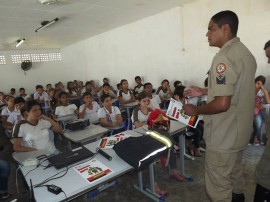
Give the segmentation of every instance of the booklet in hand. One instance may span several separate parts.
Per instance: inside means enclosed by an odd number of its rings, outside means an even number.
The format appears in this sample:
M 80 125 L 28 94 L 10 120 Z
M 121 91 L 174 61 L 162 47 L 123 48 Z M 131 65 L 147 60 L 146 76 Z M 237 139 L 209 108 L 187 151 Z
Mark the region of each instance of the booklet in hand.
M 196 128 L 197 124 L 201 118 L 201 116 L 192 116 L 186 115 L 181 102 L 178 102 L 178 101 L 171 98 L 170 101 L 170 103 L 168 109 L 166 113 L 166 115 L 178 121 L 191 127 Z

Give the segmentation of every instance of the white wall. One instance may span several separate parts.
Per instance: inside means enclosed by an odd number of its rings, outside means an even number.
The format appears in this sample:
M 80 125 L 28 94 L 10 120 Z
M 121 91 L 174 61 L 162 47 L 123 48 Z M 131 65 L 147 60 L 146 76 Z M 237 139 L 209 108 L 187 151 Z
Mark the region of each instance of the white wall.
M 102 81 L 102 77 L 109 77 L 111 81 L 114 85 L 123 78 L 128 79 L 130 83 L 134 83 L 134 77 L 138 75 L 144 77 L 144 81 L 152 81 L 157 87 L 163 78 L 176 79 L 184 80 L 184 72 L 189 72 L 187 68 L 182 65 L 184 60 L 181 49 L 182 45 L 181 33 L 182 31 L 181 8 L 179 7 L 145 19 L 124 26 L 110 31 L 72 45 L 63 49 L 62 54 L 65 59 L 76 58 L 79 66 L 87 67 L 87 80 L 93 79 Z
M 257 75 L 261 74 L 265 75 L 268 79 L 267 85 L 270 90 L 270 66 L 266 63 L 266 59 L 263 48 L 265 42 L 270 39 L 270 5 L 269 0 L 198 0 L 191 3 L 158 14 L 104 33 L 66 47 L 61 50 L 62 56 L 62 62 L 55 62 L 33 63 L 33 67 L 25 76 L 19 64 L 12 64 L 9 58 L 6 65 L 0 65 L 1 70 L 0 79 L 1 82 L 0 91 L 8 91 L 13 87 L 18 88 L 22 86 L 26 88 L 28 92 L 33 92 L 36 84 L 56 83 L 57 81 L 61 81 L 65 82 L 76 79 L 85 81 L 92 79 L 102 81 L 102 77 L 110 77 L 112 85 L 116 85 L 122 78 L 127 78 L 134 87 L 134 77 L 138 75 L 144 76 L 144 81 L 151 81 L 156 88 L 160 83 L 162 79 L 166 78 L 172 81 L 178 79 L 183 81 L 185 85 L 195 84 L 202 85 L 209 67 L 212 59 L 218 49 L 209 47 L 205 35 L 207 31 L 208 22 L 212 15 L 222 10 L 227 9 L 233 10 L 238 14 L 240 22 L 238 35 L 255 56 L 258 64 L 258 68 Z M 15 52 L 0 52 L 0 55 L 5 55 L 8 60 L 10 53 L 28 53 L 24 51 L 19 51 Z
M 267 85 L 270 91 L 270 66 L 267 62 L 263 48 L 266 41 L 270 40 L 270 4 L 269 0 L 216 0 L 200 0 L 183 6 L 184 32 L 184 47 L 187 61 L 191 61 L 188 66 L 202 69 L 210 66 L 212 58 L 218 50 L 217 48 L 213 48 L 208 46 L 206 34 L 209 20 L 214 14 L 222 10 L 231 10 L 237 13 L 239 20 L 239 24 L 238 35 L 243 43 L 247 46 L 254 55 L 257 61 L 258 68 L 257 69 L 257 75 L 262 75 L 266 76 L 268 80 Z M 194 75 L 189 75 L 189 77 L 195 84 Z M 194 60 L 194 55 L 196 59 Z
M 81 77 L 84 73 L 83 69 L 78 67 L 74 68 L 69 65 L 65 65 L 63 61 L 41 62 L 36 63 L 32 63 L 32 68 L 26 72 L 26 76 L 21 68 L 21 64 L 12 64 L 10 54 L 40 53 L 45 53 L 44 51 L 24 51 L 1 51 L 0 55 L 4 55 L 6 58 L 6 65 L 0 65 L 1 72 L 0 77 L 1 84 L 0 87 L 0 91 L 4 92 L 9 93 L 10 89 L 14 87 L 18 93 L 19 87 L 24 87 L 29 94 L 35 92 L 35 87 L 38 83 L 44 86 L 49 83 L 54 84 L 59 81 L 63 81 L 65 83 L 70 80 L 73 80 Z M 49 50 L 45 52 L 47 53 L 54 52 L 59 52 L 59 50 Z
M 270 5 L 268 0 L 200 0 L 187 4 L 182 7 L 178 7 L 110 31 L 96 36 L 64 48 L 62 53 L 66 64 L 75 64 L 80 67 L 86 68 L 86 75 L 85 79 L 93 79 L 101 81 L 104 76 L 109 77 L 114 85 L 123 78 L 128 79 L 133 87 L 135 75 L 140 75 L 144 76 L 144 81 L 151 81 L 156 88 L 164 77 L 172 81 L 178 79 L 183 81 L 187 85 L 193 84 L 202 85 L 205 78 L 213 57 L 218 49 L 209 47 L 205 36 L 209 20 L 214 14 L 222 10 L 229 9 L 234 11 L 238 14 L 240 22 L 239 31 L 238 35 L 255 56 L 258 63 L 258 69 L 257 74 L 263 74 L 270 78 L 270 72 L 269 65 L 267 66 L 263 48 L 264 43 L 270 39 Z

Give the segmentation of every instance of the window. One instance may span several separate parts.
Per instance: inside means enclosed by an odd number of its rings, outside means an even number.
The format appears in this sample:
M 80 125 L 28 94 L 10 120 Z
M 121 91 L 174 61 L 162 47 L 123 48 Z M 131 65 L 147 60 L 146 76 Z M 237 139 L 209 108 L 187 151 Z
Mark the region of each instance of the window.
M 61 54 L 59 53 L 35 53 L 31 54 L 31 53 L 29 54 L 17 54 L 11 55 L 12 64 L 13 63 L 20 63 L 26 60 L 29 60 L 33 62 L 43 62 L 56 61 L 60 61 L 61 59 Z M 1 57 L 0 59 L 1 61 Z
M 1 65 L 6 64 L 5 56 L 0 56 L 0 63 Z

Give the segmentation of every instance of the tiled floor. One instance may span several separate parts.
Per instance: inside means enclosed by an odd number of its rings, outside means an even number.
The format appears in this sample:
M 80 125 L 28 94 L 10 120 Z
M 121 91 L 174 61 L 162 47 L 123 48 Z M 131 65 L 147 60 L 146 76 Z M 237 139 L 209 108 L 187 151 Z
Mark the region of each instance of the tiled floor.
M 167 190 L 171 193 L 167 196 L 165 201 L 172 202 L 209 202 L 205 191 L 204 178 L 204 153 L 201 157 L 197 157 L 194 161 L 185 159 L 186 173 L 192 175 L 193 181 L 178 182 L 172 179 L 169 179 L 167 170 L 160 167 L 162 166 L 157 162 L 157 181 L 163 189 Z M 137 183 L 137 173 L 133 171 L 119 178 L 117 181 L 117 185 L 102 192 L 90 200 L 94 202 L 98 201 L 103 202 L 149 202 L 153 200 L 151 200 L 133 188 L 132 185 Z M 256 165 L 263 151 L 264 146 L 254 146 L 252 145 L 245 148 L 243 163 L 244 174 L 246 181 L 246 202 L 252 202 L 255 188 L 254 171 Z M 7 139 L 2 136 L 0 139 L 0 144 L 8 145 L 2 153 L 1 151 L 1 158 L 5 158 L 10 162 L 12 170 L 9 182 L 9 191 L 14 197 L 16 196 L 15 169 L 15 164 L 11 158 L 12 147 Z M 86 194 L 72 201 L 89 201 Z M 20 191 L 26 190 L 20 178 L 19 179 L 19 185 Z M 148 175 L 146 170 L 144 173 L 144 180 L 147 185 Z M 28 201 L 24 199 L 20 199 L 19 202 Z

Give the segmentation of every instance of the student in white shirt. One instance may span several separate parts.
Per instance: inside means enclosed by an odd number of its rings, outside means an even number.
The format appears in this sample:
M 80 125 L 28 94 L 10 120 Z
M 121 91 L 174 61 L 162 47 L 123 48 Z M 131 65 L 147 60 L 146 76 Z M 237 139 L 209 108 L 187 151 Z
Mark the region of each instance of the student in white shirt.
M 54 144 L 53 139 L 50 135 L 49 129 L 56 133 L 61 133 L 63 129 L 59 124 L 41 113 L 41 110 L 38 102 L 32 100 L 27 102 L 25 106 L 27 117 L 26 121 L 23 121 L 16 125 L 13 135 L 14 145 L 14 150 L 18 152 L 23 152 L 41 150 L 46 150 L 53 154 L 56 150 Z
M 21 112 L 20 110 L 24 107 L 25 103 L 25 101 L 22 97 L 18 97 L 14 99 L 15 110 L 11 113 L 7 119 L 7 124 L 6 128 L 10 134 L 11 135 L 13 127 L 19 122 L 22 120 L 23 120 L 23 115 L 22 117 Z
M 19 96 L 17 94 L 15 88 L 11 88 L 10 93 L 9 95 L 14 97 L 15 98 Z
M 142 80 L 140 76 L 136 76 L 135 78 L 135 82 L 138 84 L 134 87 L 133 93 L 134 91 L 134 96 L 137 97 L 139 93 L 143 92 L 144 88 L 142 82 Z
M 2 124 L 5 127 L 3 128 L 8 128 L 9 124 L 7 121 L 8 118 L 11 113 L 15 110 L 14 101 L 14 97 L 9 95 L 7 95 L 5 99 L 7 104 L 8 105 L 4 107 L 1 112 Z
M 155 94 L 153 94 L 153 89 L 152 84 L 148 82 L 149 83 L 145 83 L 144 86 L 144 91 L 147 95 L 150 98 L 151 102 L 156 109 L 160 109 L 160 107 L 161 101 L 159 96 Z
M 48 95 L 44 90 L 42 85 L 37 85 L 36 88 L 36 92 L 34 94 L 34 100 L 41 104 L 42 108 L 43 107 L 49 106 L 48 97 Z
M 164 79 L 161 84 L 161 85 L 158 89 L 156 93 L 160 98 L 162 103 L 163 103 L 165 108 L 167 108 L 167 107 L 169 103 L 169 99 L 173 97 L 173 93 L 170 87 L 169 82 L 167 79 Z
M 142 92 L 138 94 L 139 105 L 138 106 L 134 108 L 133 113 L 131 118 L 134 128 L 137 128 L 147 124 L 148 117 L 151 111 L 152 112 L 155 108 L 151 102 L 150 98 L 148 96 L 145 92 Z
M 25 90 L 22 86 L 19 90 L 19 96 L 21 97 L 26 101 L 30 100 L 31 98 L 29 95 L 25 93 Z
M 95 101 L 93 101 L 93 97 L 90 92 L 85 92 L 82 97 L 83 98 L 83 102 L 84 104 L 80 106 L 79 111 L 79 118 L 89 119 L 90 121 L 90 123 L 98 123 L 98 117 L 97 113 L 100 108 L 99 104 Z
M 6 97 L 4 93 L 2 92 L 0 92 L 0 112 L 1 112 L 3 108 L 4 108 L 6 104 L 5 97 Z
M 56 118 L 58 117 L 70 115 L 74 115 L 73 114 L 77 116 L 78 114 L 78 110 L 76 105 L 74 104 L 68 104 L 68 93 L 64 92 L 61 92 L 59 95 L 59 100 L 60 106 L 58 106 L 56 107 L 55 112 Z
M 101 101 L 104 107 L 98 110 L 98 115 L 99 121 L 101 126 L 108 127 L 113 127 L 111 128 L 122 126 L 123 124 L 123 120 L 119 108 L 115 106 L 112 106 L 111 96 L 107 94 L 105 94 L 101 96 Z
M 126 104 L 131 103 L 136 101 L 134 100 L 136 100 L 134 95 L 132 91 L 130 89 L 129 91 L 128 85 L 128 81 L 126 79 L 122 79 L 121 82 L 122 90 L 119 91 L 118 97 L 120 104 Z

